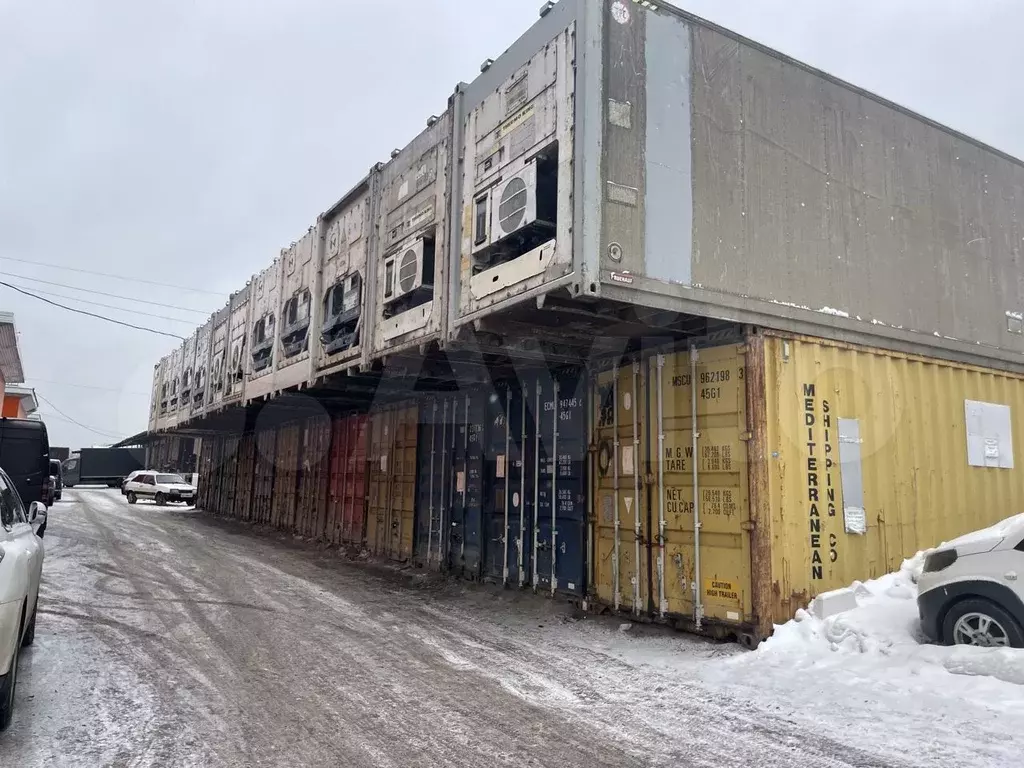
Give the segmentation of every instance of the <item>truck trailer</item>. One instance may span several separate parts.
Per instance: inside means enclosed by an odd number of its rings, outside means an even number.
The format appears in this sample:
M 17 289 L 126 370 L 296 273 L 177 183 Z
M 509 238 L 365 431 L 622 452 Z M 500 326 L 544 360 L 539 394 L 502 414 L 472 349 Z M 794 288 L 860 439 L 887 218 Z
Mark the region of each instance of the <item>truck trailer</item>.
M 73 455 L 63 463 L 64 486 L 71 488 L 77 485 L 106 485 L 112 488 L 119 487 L 124 478 L 133 471 L 143 469 L 145 465 L 145 449 L 129 448 L 83 448 L 77 455 Z

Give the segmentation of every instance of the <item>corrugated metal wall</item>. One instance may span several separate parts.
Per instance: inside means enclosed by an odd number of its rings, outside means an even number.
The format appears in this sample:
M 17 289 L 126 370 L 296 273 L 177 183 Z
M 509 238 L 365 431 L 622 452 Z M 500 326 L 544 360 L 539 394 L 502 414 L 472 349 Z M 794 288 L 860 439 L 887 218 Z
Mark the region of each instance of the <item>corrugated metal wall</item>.
M 329 482 L 329 458 L 332 426 L 329 418 L 325 415 L 312 418 L 303 425 L 302 442 L 299 456 L 300 466 L 295 532 L 308 538 L 320 539 L 324 537 L 326 520 L 325 516 L 327 493 Z
M 275 473 L 272 496 L 271 525 L 281 530 L 295 530 L 296 495 L 298 488 L 298 476 L 300 457 L 302 430 L 302 424 L 288 424 L 277 429 L 276 450 L 274 456 Z
M 249 521 L 253 519 L 254 504 L 253 506 L 254 481 L 256 458 L 256 436 L 251 432 L 242 437 L 239 446 L 236 488 L 236 502 L 233 516 L 244 521 Z
M 391 406 L 370 416 L 369 504 L 367 514 L 367 547 L 374 554 L 401 561 L 409 560 L 412 555 L 415 525 L 418 421 L 418 405 Z
M 811 595 L 896 569 L 905 557 L 971 530 L 987 526 L 1024 508 L 1024 381 L 1022 377 L 927 359 L 805 338 L 768 337 L 765 341 L 765 375 L 767 391 L 767 466 L 773 548 L 771 564 L 775 619 L 785 619 Z M 966 418 L 968 401 L 1006 408 L 1010 428 L 1001 436 L 997 427 Z M 971 466 L 968 454 L 968 432 L 979 432 L 982 466 Z M 858 448 L 859 460 L 839 461 L 849 447 Z M 855 420 L 858 434 L 845 434 Z M 863 516 L 864 533 L 855 533 Z
M 327 492 L 326 508 L 325 539 L 332 544 L 361 545 L 364 539 L 365 529 L 368 474 L 367 457 L 368 417 L 364 415 L 354 415 L 335 419 L 332 423 L 332 439 L 329 460 L 329 484 Z
M 256 432 L 256 442 L 257 448 L 255 469 L 254 496 L 253 506 L 254 510 L 252 518 L 254 522 L 261 524 L 271 524 L 272 518 L 273 491 L 275 472 L 275 457 L 277 433 L 272 429 L 266 429 Z

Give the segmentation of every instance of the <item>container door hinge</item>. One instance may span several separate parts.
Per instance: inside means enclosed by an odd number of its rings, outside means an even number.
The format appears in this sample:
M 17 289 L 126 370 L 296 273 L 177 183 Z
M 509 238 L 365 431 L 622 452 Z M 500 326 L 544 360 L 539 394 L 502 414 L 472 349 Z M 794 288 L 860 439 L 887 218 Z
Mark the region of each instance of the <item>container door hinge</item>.
M 743 441 L 748 442 L 754 439 L 754 434 L 750 431 L 745 431 L 740 434 L 740 439 Z
M 749 532 L 756 530 L 756 523 L 753 521 L 745 521 L 740 524 L 740 529 L 744 531 Z

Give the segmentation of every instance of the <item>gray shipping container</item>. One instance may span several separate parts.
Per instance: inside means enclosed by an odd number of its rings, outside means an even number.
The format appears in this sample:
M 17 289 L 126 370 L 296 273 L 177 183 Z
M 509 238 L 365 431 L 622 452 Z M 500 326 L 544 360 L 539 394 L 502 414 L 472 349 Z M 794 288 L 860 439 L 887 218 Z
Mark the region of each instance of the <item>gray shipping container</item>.
M 470 85 L 460 87 L 466 166 L 460 182 L 461 232 L 453 239 L 452 262 L 460 265 L 452 329 L 542 294 L 602 300 L 802 332 L 1009 368 L 1021 368 L 1024 279 L 1024 168 L 1018 160 L 865 91 L 667 5 L 619 0 L 561 0 Z M 499 188 L 534 159 L 552 156 L 545 141 L 557 141 L 557 212 L 572 191 L 572 227 L 559 219 L 548 235 L 556 256 L 541 280 L 537 268 L 510 268 L 523 256 L 536 262 L 543 237 L 524 238 L 520 252 L 506 248 L 496 264 L 467 269 L 474 256 L 476 204 L 488 188 Z M 536 232 L 544 194 L 541 183 L 527 179 L 536 198 L 520 197 L 528 212 L 519 221 Z M 479 288 L 489 274 L 500 287 L 499 301 L 482 300 Z M 478 159 L 507 164 L 491 177 Z M 545 133 L 543 120 L 558 115 L 552 133 Z

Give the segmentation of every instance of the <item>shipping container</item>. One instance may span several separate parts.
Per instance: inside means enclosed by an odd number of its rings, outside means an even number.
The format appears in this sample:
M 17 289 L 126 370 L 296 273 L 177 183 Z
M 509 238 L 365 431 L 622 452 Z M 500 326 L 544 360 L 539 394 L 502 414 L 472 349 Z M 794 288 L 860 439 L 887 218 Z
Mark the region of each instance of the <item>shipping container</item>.
M 449 293 L 447 282 L 448 219 L 451 166 L 453 162 L 451 109 L 437 117 L 431 117 L 425 130 L 403 149 L 397 152 L 380 172 L 380 195 L 374 267 L 376 271 L 373 356 L 396 353 L 440 338 L 445 328 Z
M 178 417 L 177 421 L 179 425 L 187 422 L 191 418 L 193 403 L 193 393 L 196 359 L 197 338 L 199 331 L 198 329 L 183 342 L 181 348 L 181 368 L 179 394 Z
M 236 494 L 239 454 L 238 456 L 239 438 L 236 434 L 225 437 L 221 467 L 219 491 L 220 496 L 219 507 L 221 515 L 229 517 L 237 517 Z
M 231 391 L 231 317 L 231 301 L 216 313 L 212 317 L 208 406 L 209 410 L 217 410 L 223 406 L 225 398 Z
M 277 431 L 271 428 L 257 431 L 256 436 L 256 447 L 257 445 L 254 479 L 253 503 L 254 511 L 252 518 L 254 522 L 265 525 L 272 524 L 273 494 L 275 475 L 275 458 Z
M 250 432 L 242 436 L 239 445 L 235 508 L 231 515 L 241 521 L 253 521 L 256 459 L 257 450 L 255 433 Z
M 278 347 L 274 364 L 274 390 L 278 391 L 304 385 L 312 379 L 311 334 L 319 324 L 320 304 L 312 298 L 320 293 L 320 234 L 317 227 L 310 227 L 302 237 L 281 253 L 281 271 L 280 316 L 278 324 L 277 342 Z
M 280 530 L 295 531 L 295 522 L 301 443 L 303 426 L 299 422 L 282 426 L 277 429 L 276 447 L 274 457 L 274 475 L 271 525 Z
M 481 576 L 512 586 L 528 586 L 547 593 L 568 592 L 582 598 L 586 589 L 586 531 L 587 379 L 575 369 L 555 373 L 531 373 L 521 381 L 503 382 L 459 395 L 434 398 L 425 405 L 420 435 L 416 552 L 417 563 L 472 578 Z
M 651 616 L 689 627 L 711 624 L 715 632 L 734 632 L 747 641 L 765 636 L 818 594 L 892 571 L 915 552 L 1011 515 L 1024 506 L 1024 470 L 1016 470 L 1013 452 L 1024 436 L 1011 411 L 1024 407 L 1024 378 L 1009 373 L 826 340 L 767 332 L 750 334 L 745 343 L 647 355 L 596 373 L 592 408 L 595 454 L 591 488 L 592 521 L 591 595 L 600 603 L 637 616 Z
M 197 506 L 202 509 L 213 514 L 217 513 L 214 490 L 216 484 L 215 480 L 217 469 L 223 450 L 223 438 L 219 436 L 213 436 L 203 441 L 202 452 L 200 457 L 199 472 L 199 482 L 197 490 Z
M 158 420 L 161 420 L 165 410 L 162 393 L 165 371 L 168 362 L 168 358 L 164 357 L 154 366 L 151 390 L 151 397 L 148 430 L 154 433 L 158 428 Z
M 452 263 L 458 269 L 457 324 L 475 319 L 489 307 L 540 288 L 548 292 L 573 281 L 573 190 L 576 60 L 576 25 L 564 5 L 540 21 L 525 43 L 520 42 L 469 85 L 459 86 L 455 99 L 465 158 L 454 182 L 457 191 L 453 205 L 462 213 L 453 215 Z
M 261 400 L 272 393 L 274 388 L 274 368 L 280 354 L 278 328 L 280 321 L 280 303 L 283 256 L 278 256 L 270 266 L 253 277 L 251 283 L 250 311 L 247 324 L 246 341 L 248 353 L 245 357 L 245 401 Z
M 298 497 L 296 508 L 296 520 L 295 531 L 298 535 L 319 540 L 324 539 L 326 530 L 326 509 L 330 480 L 330 454 L 332 427 L 330 418 L 325 414 L 309 417 L 303 424 L 299 455 Z
M 996 359 L 1019 367 L 1024 336 L 1010 329 L 1006 312 L 1021 312 L 1016 247 L 1024 238 L 1021 198 L 1024 168 L 1019 160 L 731 32 L 660 4 L 653 8 L 608 0 L 583 39 L 601 46 L 600 77 L 583 97 L 590 126 L 601 128 L 583 140 L 585 200 L 603 201 L 584 210 L 585 252 L 599 257 L 600 295 L 642 305 L 703 314 L 831 337 L 846 335 L 903 344 L 930 355 Z
M 245 393 L 247 364 L 246 359 L 246 351 L 249 347 L 249 336 L 250 314 L 253 310 L 252 293 L 253 289 L 251 281 L 241 290 L 231 295 L 229 303 L 230 312 L 228 341 L 231 355 L 225 361 L 225 386 L 224 403 L 240 403 Z
M 190 408 L 192 417 L 198 416 L 205 412 L 208 401 L 208 390 L 211 346 L 213 327 L 213 317 L 197 330 L 196 340 L 195 361 Z
M 430 399 L 423 407 L 419 433 L 416 521 L 416 561 L 421 565 L 438 568 L 469 578 L 480 578 L 490 533 L 483 518 L 485 501 L 491 489 L 487 479 L 485 444 L 488 435 L 489 397 L 487 392 L 480 390 L 455 396 Z
M 811 596 L 831 588 L 890 572 L 914 552 L 989 525 L 1024 508 L 1024 466 L 1017 467 L 1014 454 L 1024 443 L 1024 377 L 921 357 L 807 338 L 768 335 L 753 346 L 758 355 L 763 347 L 765 407 L 761 471 L 755 474 L 762 488 L 754 514 L 767 524 L 759 527 L 754 540 L 771 591 L 759 597 L 772 601 L 773 618 L 788 617 Z
M 361 362 L 363 350 L 370 346 L 363 341 L 371 339 L 371 317 L 367 281 L 369 275 L 367 266 L 372 237 L 378 174 L 375 170 L 320 217 L 320 227 L 323 233 L 319 244 L 322 251 L 322 287 L 319 293 L 319 332 L 313 342 L 319 356 L 316 368 L 324 374 Z
M 368 459 L 367 449 L 369 417 L 365 415 L 351 415 L 333 419 L 329 464 L 330 472 L 325 531 L 326 540 L 335 545 L 363 545 L 365 536 L 367 507 Z
M 170 353 L 164 379 L 165 388 L 164 399 L 166 405 L 162 428 L 167 429 L 174 428 L 178 422 L 179 390 L 181 382 L 182 366 L 182 347 L 177 347 Z
M 370 415 L 369 472 L 369 483 L 366 544 L 371 553 L 403 562 L 412 558 L 416 501 L 418 406 L 413 403 L 386 407 Z

